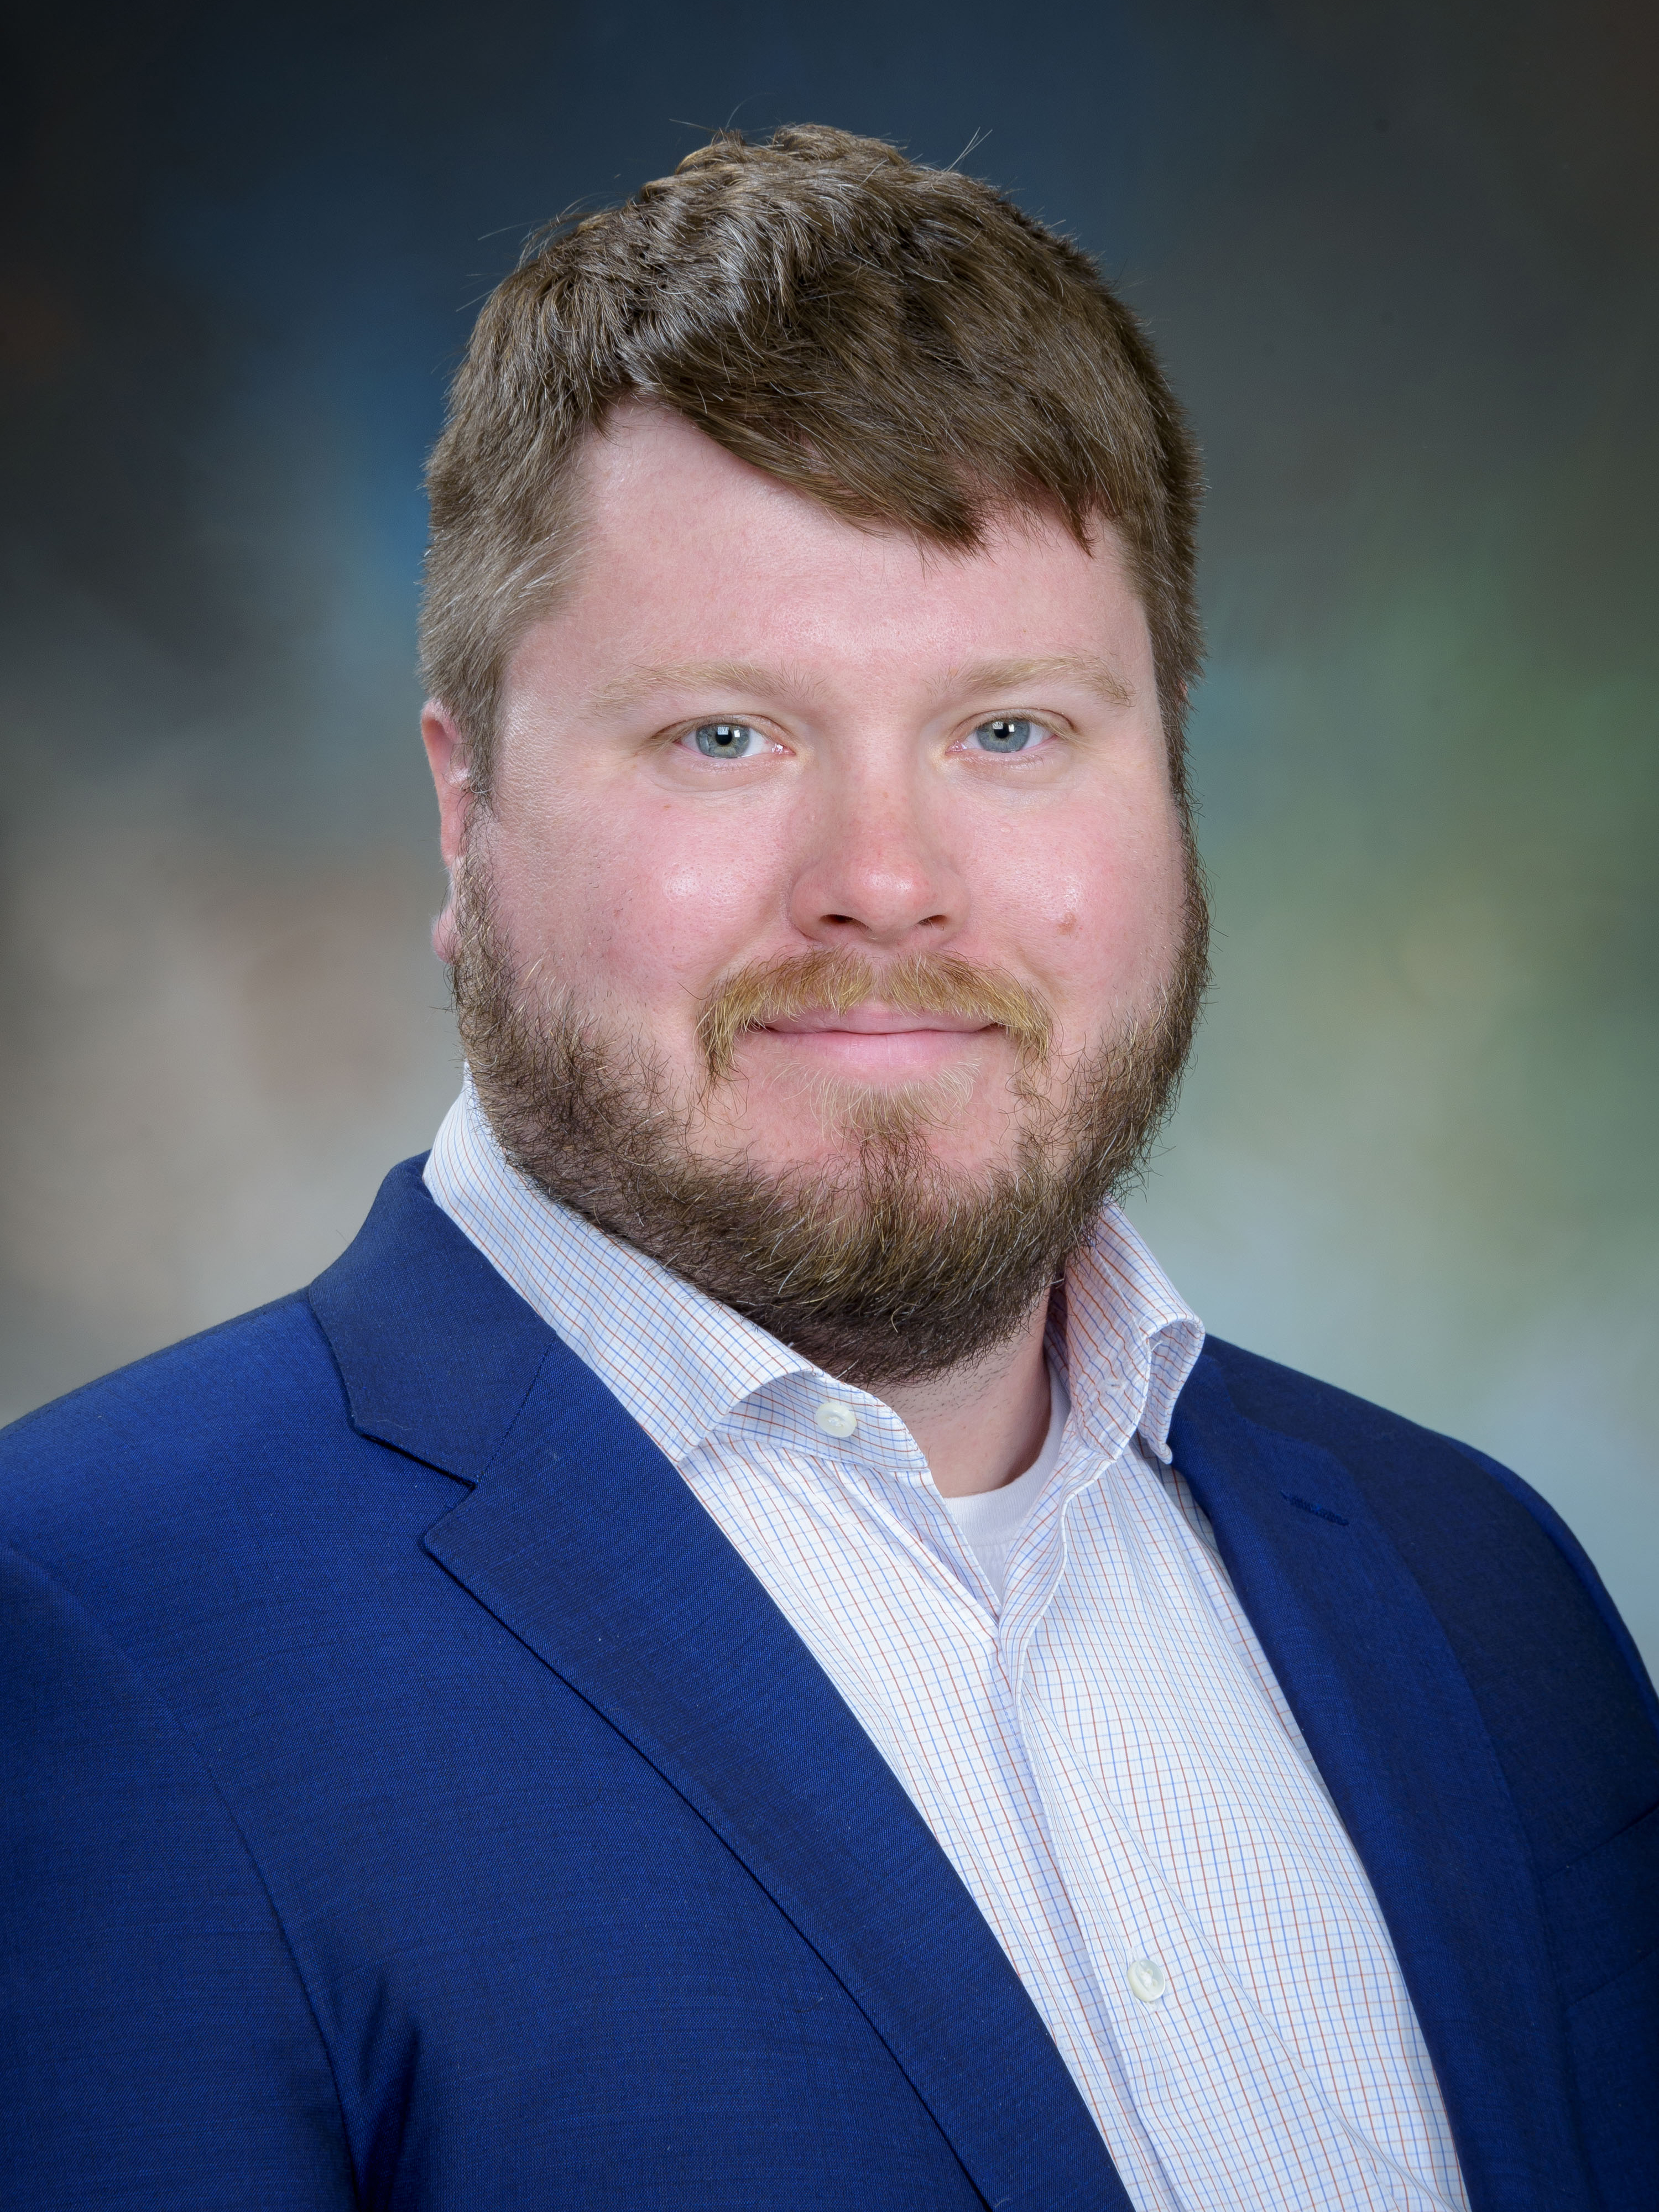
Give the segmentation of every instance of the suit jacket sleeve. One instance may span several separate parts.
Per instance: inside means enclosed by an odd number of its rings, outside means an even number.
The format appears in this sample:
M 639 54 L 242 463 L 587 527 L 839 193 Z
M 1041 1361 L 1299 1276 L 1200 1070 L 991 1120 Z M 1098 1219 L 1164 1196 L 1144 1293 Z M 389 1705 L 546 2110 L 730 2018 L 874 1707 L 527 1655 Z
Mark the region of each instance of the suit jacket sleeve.
M 337 2098 L 324 2042 L 259 1875 L 195 1749 L 85 1610 L 29 1560 L 0 1549 L 0 1775 L 3 1775 L 4 1930 L 0 1963 L 0 2199 L 36 2211 L 236 2211 L 281 2205 L 286 2212 L 337 2212 L 356 2201 Z

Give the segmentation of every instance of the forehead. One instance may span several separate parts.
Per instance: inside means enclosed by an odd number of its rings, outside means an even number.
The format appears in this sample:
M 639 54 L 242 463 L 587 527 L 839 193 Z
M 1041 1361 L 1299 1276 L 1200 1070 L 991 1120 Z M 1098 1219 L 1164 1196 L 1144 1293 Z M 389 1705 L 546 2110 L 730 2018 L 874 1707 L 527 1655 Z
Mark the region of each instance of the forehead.
M 965 553 L 920 543 L 908 531 L 854 525 L 815 500 L 737 459 L 684 419 L 666 410 L 635 404 L 622 409 L 584 450 L 574 489 L 577 559 L 557 606 L 532 632 L 538 648 L 553 644 L 569 678 L 588 665 L 595 676 L 629 662 L 790 656 L 799 663 L 887 667 L 1094 653 L 1120 659 L 1127 683 L 1151 682 L 1146 620 L 1115 532 L 1103 525 L 1086 551 L 1056 517 L 1011 512 L 993 523 L 981 548 Z

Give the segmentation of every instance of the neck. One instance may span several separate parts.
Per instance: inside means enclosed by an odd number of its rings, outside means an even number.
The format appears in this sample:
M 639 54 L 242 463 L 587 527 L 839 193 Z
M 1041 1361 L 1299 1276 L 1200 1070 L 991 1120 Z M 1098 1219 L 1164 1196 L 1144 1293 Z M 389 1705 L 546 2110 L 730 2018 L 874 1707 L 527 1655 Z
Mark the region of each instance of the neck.
M 873 1393 L 900 1415 L 924 1455 L 939 1492 L 948 1498 L 976 1495 L 1000 1487 L 1031 1467 L 1041 1451 L 1049 1425 L 1052 1399 L 1042 1344 L 1048 1308 L 1047 1297 L 1040 1300 L 1019 1334 L 980 1360 L 915 1383 L 873 1386 Z

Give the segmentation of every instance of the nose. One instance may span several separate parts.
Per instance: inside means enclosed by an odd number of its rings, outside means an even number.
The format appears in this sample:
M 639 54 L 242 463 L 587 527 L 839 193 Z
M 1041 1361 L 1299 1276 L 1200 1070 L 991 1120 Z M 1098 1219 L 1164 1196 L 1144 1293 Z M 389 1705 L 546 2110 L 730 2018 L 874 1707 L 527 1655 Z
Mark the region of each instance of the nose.
M 927 820 L 915 782 L 903 776 L 849 766 L 822 794 L 792 888 L 789 919 L 800 934 L 816 945 L 908 953 L 940 951 L 967 921 L 967 885 Z

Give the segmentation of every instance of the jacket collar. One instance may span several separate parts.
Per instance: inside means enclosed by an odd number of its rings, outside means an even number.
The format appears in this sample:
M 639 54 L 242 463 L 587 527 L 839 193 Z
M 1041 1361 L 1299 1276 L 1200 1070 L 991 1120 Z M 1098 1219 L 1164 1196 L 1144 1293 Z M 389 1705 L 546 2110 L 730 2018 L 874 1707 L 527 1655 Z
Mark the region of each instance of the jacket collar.
M 1328 1450 L 1245 1419 L 1234 1406 L 1220 1363 L 1206 1352 L 1187 1382 L 1170 1431 L 1174 1461 L 1208 1516 L 1232 1581 L 1369 1875 L 1389 1929 L 1444 2096 L 1468 2191 L 1477 2212 L 1589 2212 L 1596 2204 L 1567 2090 L 1570 2068 L 1537 1883 L 1520 1820 L 1474 1695 L 1435 1613 L 1349 1468 Z
M 469 1482 L 476 1481 L 494 1456 L 523 1405 L 553 1341 L 545 1326 L 431 1200 L 422 1181 L 423 1156 L 403 1162 L 386 1176 L 363 1228 L 340 1259 L 310 1286 L 310 1302 L 335 1354 L 345 1387 L 351 1424 L 356 1430 Z
M 427 1534 L 428 1553 L 617 1729 L 727 1844 L 835 1974 L 901 2067 L 988 2203 L 1031 2212 L 1127 2212 L 1127 2200 L 1099 2135 L 1024 1987 L 932 1834 L 805 1647 L 667 1461 L 586 1366 L 543 1323 L 429 1199 L 415 1160 L 393 1171 L 356 1244 L 312 1287 L 312 1304 L 341 1367 L 354 1427 L 475 1486 Z

